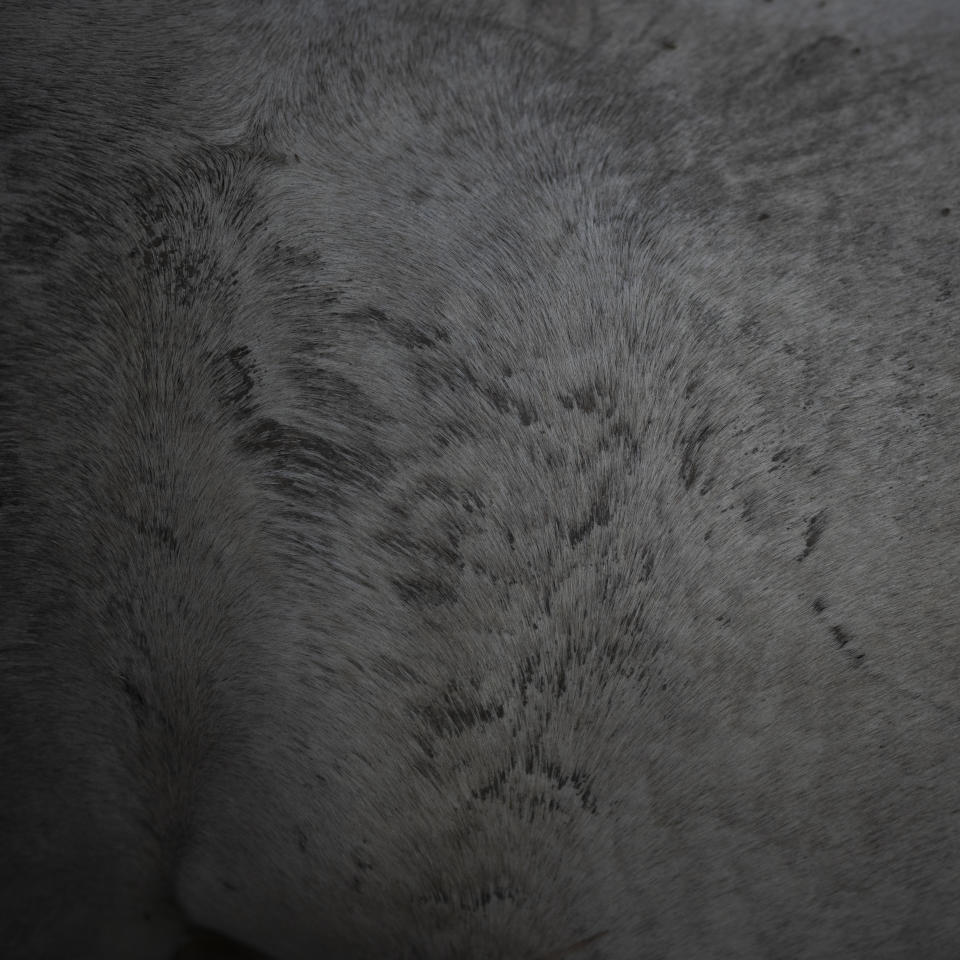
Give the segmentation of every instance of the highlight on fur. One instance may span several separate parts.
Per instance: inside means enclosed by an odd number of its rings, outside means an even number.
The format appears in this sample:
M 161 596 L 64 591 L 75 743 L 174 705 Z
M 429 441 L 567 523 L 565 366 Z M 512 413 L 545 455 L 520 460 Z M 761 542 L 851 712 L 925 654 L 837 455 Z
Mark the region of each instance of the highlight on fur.
M 960 8 L 952 0 L 807 2 L 590 0 L 116 2 L 9 2 L 0 14 L 0 835 L 0 952 L 11 959 L 266 957 L 282 960 L 627 960 L 639 958 L 954 958 L 960 940 L 956 869 L 960 858 L 960 339 L 956 295 L 960 251 Z

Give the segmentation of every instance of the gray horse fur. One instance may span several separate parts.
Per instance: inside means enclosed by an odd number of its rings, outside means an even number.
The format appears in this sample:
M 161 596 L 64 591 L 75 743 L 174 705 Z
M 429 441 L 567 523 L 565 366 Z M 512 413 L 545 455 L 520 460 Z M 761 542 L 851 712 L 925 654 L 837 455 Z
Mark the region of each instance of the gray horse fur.
M 277 960 L 692 960 L 707 958 L 957 958 L 960 947 L 960 8 L 954 0 L 475 2 L 31 2 L 6 2 L 0 15 L 2 477 L 0 481 L 0 953 L 15 960 L 268 956 Z

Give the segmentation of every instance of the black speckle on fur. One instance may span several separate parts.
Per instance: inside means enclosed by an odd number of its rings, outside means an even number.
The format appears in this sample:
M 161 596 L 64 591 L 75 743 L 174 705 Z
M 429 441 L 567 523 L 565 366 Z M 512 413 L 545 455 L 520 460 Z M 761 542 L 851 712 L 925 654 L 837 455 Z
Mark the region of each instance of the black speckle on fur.
M 322 492 L 336 499 L 343 485 L 372 487 L 389 472 L 389 461 L 375 448 L 348 447 L 320 436 L 302 427 L 281 423 L 270 418 L 260 418 L 240 435 L 238 446 L 243 453 L 263 458 L 271 465 L 273 482 L 293 499 L 310 499 Z
M 475 692 L 454 681 L 449 684 L 440 697 L 426 705 L 420 710 L 420 714 L 432 732 L 438 737 L 443 738 L 456 737 L 472 727 L 491 723 L 504 717 L 504 709 L 502 704 L 482 703 Z
M 838 647 L 843 648 L 849 643 L 851 638 L 843 628 L 839 625 L 835 625 L 831 627 L 831 634 Z
M 245 345 L 238 345 L 214 360 L 217 379 L 218 395 L 221 403 L 237 417 L 243 419 L 249 416 L 254 409 L 253 393 L 256 387 L 256 367 L 249 347 Z
M 686 435 L 682 440 L 682 448 L 680 472 L 680 476 L 686 490 L 690 489 L 696 481 L 700 470 L 698 459 L 704 443 L 711 433 L 712 429 L 709 425 L 701 427 L 697 432 Z
M 511 405 L 510 400 L 504 391 L 496 386 L 488 386 L 483 391 L 486 397 L 497 411 L 502 414 L 509 412 Z
M 298 849 L 302 853 L 306 853 L 309 845 L 309 839 L 307 833 L 302 827 L 298 827 L 296 831 L 296 840 Z
M 140 536 L 147 541 L 159 544 L 168 550 L 175 553 L 179 550 L 179 539 L 172 527 L 168 524 L 155 519 L 138 519 L 135 524 Z
M 437 330 L 426 331 L 410 320 L 389 315 L 379 308 L 369 306 L 362 310 L 348 316 L 347 320 L 365 323 L 369 322 L 400 346 L 412 350 L 423 350 L 435 347 L 438 337 L 443 337 L 443 331 Z
M 139 728 L 143 728 L 146 724 L 149 708 L 141 691 L 135 683 L 126 676 L 122 676 L 121 681 L 122 687 L 129 700 L 132 713 L 136 723 Z
M 518 418 L 522 426 L 529 426 L 539 420 L 533 407 L 527 404 L 523 401 L 516 401 L 517 412 Z
M 575 547 L 588 536 L 595 527 L 604 527 L 609 524 L 611 515 L 609 502 L 605 499 L 597 499 L 592 504 L 587 518 L 581 523 L 569 529 L 568 536 L 570 545 Z
M 437 607 L 454 603 L 457 598 L 457 591 L 447 583 L 437 578 L 420 577 L 394 579 L 392 583 L 398 595 L 404 602 L 416 607 Z
M 565 409 L 572 411 L 575 407 L 586 415 L 598 413 L 605 418 L 610 418 L 616 411 L 616 398 L 610 387 L 606 385 L 598 378 L 594 382 L 586 384 L 567 393 L 559 394 L 558 398 Z
M 826 518 L 825 511 L 821 511 L 809 518 L 804 536 L 805 542 L 804 548 L 800 555 L 796 558 L 798 562 L 807 558 L 815 548 L 826 527 Z
M 850 44 L 842 38 L 837 36 L 823 36 L 801 49 L 790 58 L 790 68 L 794 76 L 799 79 L 810 79 L 818 72 L 828 69 L 832 59 L 849 49 Z

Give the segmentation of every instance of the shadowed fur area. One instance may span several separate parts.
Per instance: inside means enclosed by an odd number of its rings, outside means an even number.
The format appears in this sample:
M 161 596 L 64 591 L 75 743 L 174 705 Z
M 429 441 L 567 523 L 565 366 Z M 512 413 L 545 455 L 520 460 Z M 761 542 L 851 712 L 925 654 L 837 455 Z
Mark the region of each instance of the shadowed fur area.
M 960 939 L 960 166 L 960 7 L 952 0 L 553 0 L 15 1 L 0 14 L 0 952 L 12 960 L 631 960 L 956 958 Z

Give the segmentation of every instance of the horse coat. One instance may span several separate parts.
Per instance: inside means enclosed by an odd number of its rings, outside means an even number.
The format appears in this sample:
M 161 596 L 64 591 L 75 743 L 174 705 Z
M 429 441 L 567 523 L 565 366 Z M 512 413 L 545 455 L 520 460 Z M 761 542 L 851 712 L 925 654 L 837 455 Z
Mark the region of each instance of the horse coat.
M 277 960 L 467 960 L 955 957 L 960 941 L 960 496 L 960 243 L 960 9 L 953 1 L 665 2 L 114 2 L 8 2 L 0 15 L 0 364 L 0 944 L 10 959 L 268 956 Z

